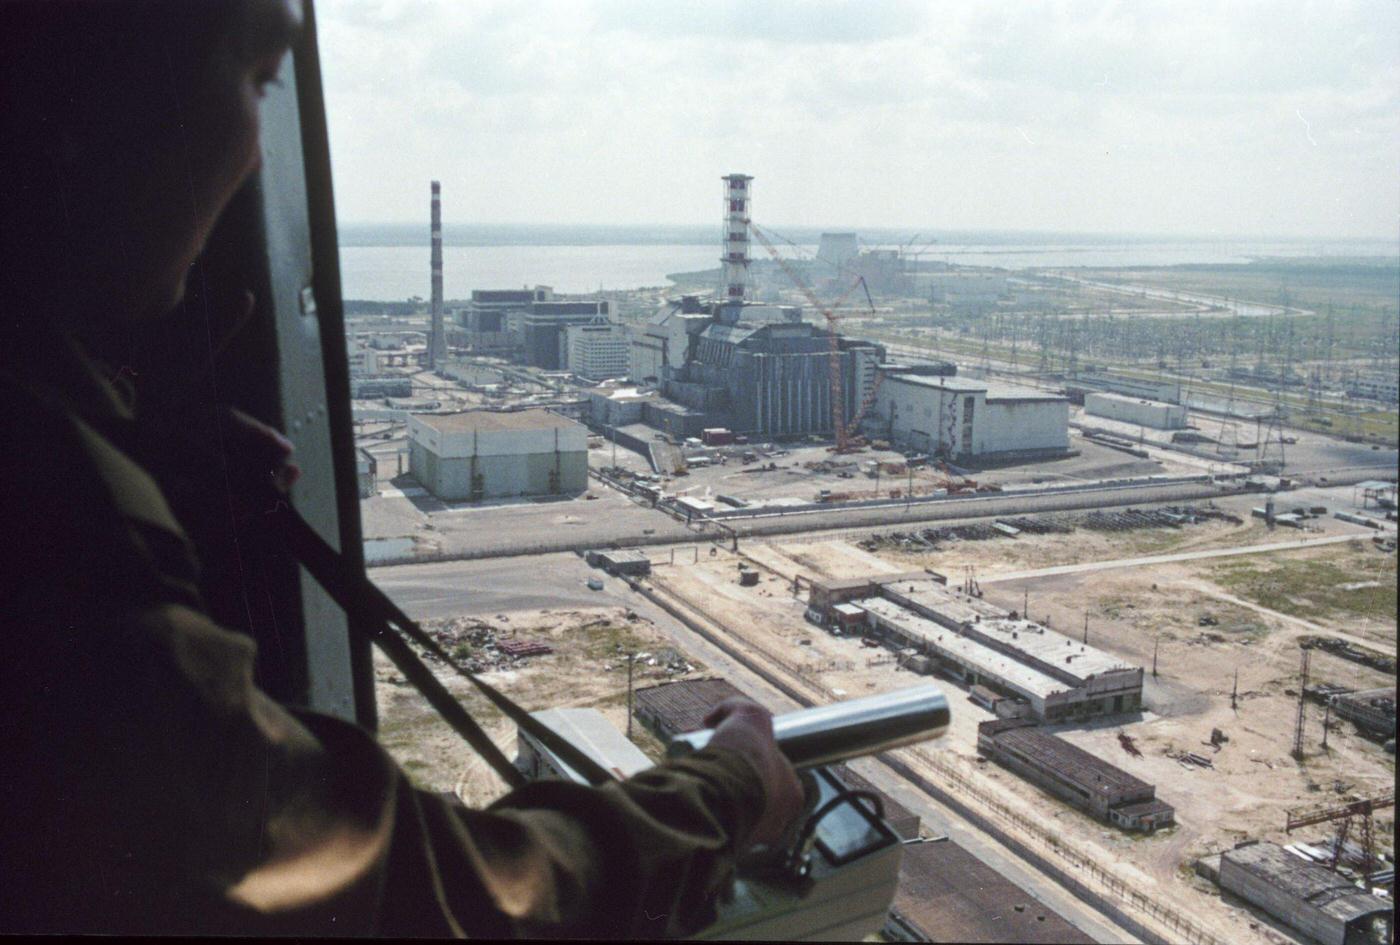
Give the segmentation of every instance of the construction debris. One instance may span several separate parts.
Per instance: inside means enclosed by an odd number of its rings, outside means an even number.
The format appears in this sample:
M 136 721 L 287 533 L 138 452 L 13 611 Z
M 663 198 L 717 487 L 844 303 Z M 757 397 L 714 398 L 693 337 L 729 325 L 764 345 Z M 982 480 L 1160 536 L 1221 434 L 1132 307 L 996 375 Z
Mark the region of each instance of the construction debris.
M 1120 732 L 1117 737 L 1121 746 L 1131 757 L 1142 757 L 1142 752 L 1136 745 L 1135 740 L 1130 736 L 1125 733 Z
M 1165 508 L 1143 510 L 1135 509 L 1113 512 L 1098 511 L 1075 515 L 1015 516 L 1000 517 L 990 524 L 981 523 L 927 528 L 912 532 L 875 533 L 857 544 L 862 550 L 875 551 L 885 548 L 908 551 L 930 551 L 949 541 L 976 541 L 1000 538 L 1014 538 L 1024 534 L 1068 534 L 1079 528 L 1113 532 L 1133 529 L 1165 527 L 1172 528 L 1214 520 L 1227 521 L 1238 526 L 1242 521 L 1238 517 L 1211 507 L 1170 506 Z
M 1300 647 L 1321 649 L 1340 658 L 1392 674 L 1396 672 L 1396 663 L 1394 658 L 1336 637 L 1311 636 L 1302 638 L 1299 642 Z
M 470 672 L 486 672 L 506 668 L 519 668 L 526 664 L 529 657 L 546 655 L 553 651 L 550 645 L 538 640 L 498 639 L 498 631 L 494 626 L 476 618 L 450 618 L 425 623 L 422 628 L 456 661 Z M 439 661 L 435 655 L 426 651 L 422 654 L 425 659 L 435 662 Z

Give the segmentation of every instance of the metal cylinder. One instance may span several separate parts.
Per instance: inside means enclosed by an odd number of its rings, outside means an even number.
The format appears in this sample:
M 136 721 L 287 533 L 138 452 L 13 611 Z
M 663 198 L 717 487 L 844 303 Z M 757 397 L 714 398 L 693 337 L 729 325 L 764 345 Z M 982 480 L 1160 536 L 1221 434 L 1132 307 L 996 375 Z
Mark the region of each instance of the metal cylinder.
M 948 702 L 938 686 L 924 684 L 895 691 L 792 712 L 774 717 L 774 735 L 779 747 L 796 768 L 807 768 L 857 758 L 939 737 L 946 731 L 950 717 Z M 676 758 L 705 747 L 713 734 L 712 728 L 676 735 L 668 744 L 668 754 Z

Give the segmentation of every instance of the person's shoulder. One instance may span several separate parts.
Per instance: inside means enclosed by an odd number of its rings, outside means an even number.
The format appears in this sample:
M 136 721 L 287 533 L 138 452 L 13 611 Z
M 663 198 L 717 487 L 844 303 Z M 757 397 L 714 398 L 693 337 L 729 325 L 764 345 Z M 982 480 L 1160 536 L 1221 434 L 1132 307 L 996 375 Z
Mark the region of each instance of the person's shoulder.
M 84 518 L 91 527 L 100 524 L 92 516 L 112 515 L 178 534 L 182 533 L 158 485 L 146 471 L 57 393 L 22 376 L 0 371 L 0 442 L 9 446 L 4 475 L 3 501 L 11 513 L 27 519 L 44 514 L 50 530 L 72 517 Z

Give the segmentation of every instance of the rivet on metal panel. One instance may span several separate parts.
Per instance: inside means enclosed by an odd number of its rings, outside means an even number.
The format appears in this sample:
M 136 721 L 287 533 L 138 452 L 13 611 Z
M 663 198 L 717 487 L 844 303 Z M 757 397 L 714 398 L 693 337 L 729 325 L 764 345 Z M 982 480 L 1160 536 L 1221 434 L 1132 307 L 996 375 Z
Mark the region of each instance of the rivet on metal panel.
M 300 420 L 293 420 L 291 424 L 293 430 L 300 430 L 302 424 Z
M 305 317 L 316 317 L 317 313 L 317 305 L 312 287 L 308 285 L 303 287 L 300 292 L 300 308 L 301 314 Z

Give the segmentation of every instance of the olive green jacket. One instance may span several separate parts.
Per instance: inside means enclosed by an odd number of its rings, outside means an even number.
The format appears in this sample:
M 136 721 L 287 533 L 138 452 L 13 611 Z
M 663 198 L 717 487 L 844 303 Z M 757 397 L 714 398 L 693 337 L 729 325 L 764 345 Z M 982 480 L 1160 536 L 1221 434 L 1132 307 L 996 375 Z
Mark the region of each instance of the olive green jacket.
M 41 357 L 0 359 L 0 425 L 8 450 L 0 512 L 7 549 L 0 578 L 3 637 L 3 826 L 0 931 L 277 934 L 665 936 L 703 923 L 763 805 L 762 788 L 749 762 L 729 751 L 704 752 L 599 789 L 555 781 L 534 782 L 480 811 L 415 788 L 370 734 L 352 724 L 275 704 L 252 683 L 255 648 L 248 638 L 216 625 L 202 609 L 195 554 L 151 474 L 119 446 L 121 429 L 138 422 L 120 388 L 66 338 Z

